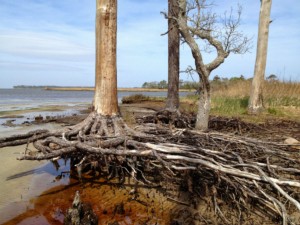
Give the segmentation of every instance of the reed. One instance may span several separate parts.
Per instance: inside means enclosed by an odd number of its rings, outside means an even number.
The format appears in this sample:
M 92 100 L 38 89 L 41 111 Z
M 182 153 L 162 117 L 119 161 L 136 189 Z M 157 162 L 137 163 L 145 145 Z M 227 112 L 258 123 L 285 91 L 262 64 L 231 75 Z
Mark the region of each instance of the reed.
M 250 117 L 247 113 L 248 102 L 250 96 L 251 80 L 234 80 L 230 81 L 226 81 L 212 82 L 211 89 L 211 114 L 219 116 L 251 118 Z M 260 117 L 251 117 L 253 119 L 261 118 L 262 120 L 266 117 L 278 117 L 286 119 L 290 119 L 300 121 L 300 83 L 292 82 L 266 81 L 263 88 L 264 103 L 266 110 Z M 190 94 L 185 97 L 181 98 L 181 105 L 180 110 L 182 111 L 195 113 L 197 112 L 198 96 L 194 94 Z M 143 95 L 138 94 L 122 98 L 122 103 L 127 103 L 156 102 L 160 102 L 165 101 L 165 98 L 150 97 Z
M 285 106 L 293 106 L 300 107 L 300 83 L 287 82 L 271 81 L 266 81 L 264 85 L 263 93 L 264 99 L 264 103 L 266 107 Z M 218 84 L 212 85 L 212 97 L 217 99 L 222 98 L 233 98 L 244 99 L 250 96 L 251 81 L 245 80 L 246 81 L 241 81 L 227 82 L 229 83 L 222 82 Z
M 247 116 L 247 110 L 251 87 L 251 80 L 235 80 L 233 81 L 212 82 L 211 89 L 212 100 L 211 115 L 232 116 Z M 264 104 L 266 109 L 262 117 L 267 116 L 273 116 L 291 119 L 300 120 L 300 83 L 293 82 L 265 81 L 263 92 L 264 100 Z M 197 96 L 193 95 L 188 95 L 183 101 L 193 102 L 197 105 Z

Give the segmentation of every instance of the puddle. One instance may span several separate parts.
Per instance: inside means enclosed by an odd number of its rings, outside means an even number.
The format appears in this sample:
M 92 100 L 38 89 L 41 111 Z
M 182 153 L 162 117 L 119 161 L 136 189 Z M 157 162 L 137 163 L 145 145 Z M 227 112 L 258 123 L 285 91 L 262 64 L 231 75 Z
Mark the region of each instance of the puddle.
M 21 225 L 44 224 L 63 224 L 64 215 L 66 211 L 71 205 L 76 191 L 80 191 L 81 200 L 86 203 L 91 204 L 94 211 L 97 215 L 99 219 L 99 224 L 112 224 L 117 221 L 119 225 L 140 224 L 155 225 L 170 224 L 170 215 L 172 210 L 175 206 L 175 203 L 166 198 L 163 193 L 156 189 L 149 189 L 142 186 L 138 187 L 138 197 L 134 200 L 131 192 L 133 188 L 133 182 L 122 185 L 116 184 L 108 184 L 104 179 L 97 182 L 80 182 L 71 178 L 67 175 L 64 179 L 69 181 L 68 185 L 60 185 L 52 188 L 44 192 L 38 196 L 30 200 L 31 206 L 23 213 L 3 224 L 8 225 L 23 224 Z M 122 205 L 123 210 L 116 210 Z
M 60 167 L 57 171 L 51 162 L 43 162 L 45 163 L 37 162 L 19 161 L 15 160 L 15 165 L 18 169 L 13 169 L 13 167 L 9 165 L 9 170 L 5 171 L 1 170 L 1 175 L 0 214 L 0 224 L 1 224 L 19 215 L 27 212 L 31 213 L 34 208 L 34 199 L 40 195 L 46 190 L 50 188 L 56 187 L 59 185 L 65 185 L 69 184 L 69 179 L 68 174 L 64 174 L 61 178 L 60 177 L 62 171 L 69 171 L 69 162 L 64 163 L 64 160 L 60 160 Z M 25 223 L 26 221 L 22 222 L 21 224 L 33 224 L 31 219 L 31 222 Z M 9 223 L 12 224 L 18 224 L 20 223 Z M 36 223 L 40 225 L 44 223 Z M 58 176 L 60 179 L 57 179 Z
M 64 162 L 60 162 L 61 166 L 60 171 L 56 171 L 52 163 L 45 161 L 18 161 L 16 158 L 23 154 L 26 146 L 22 145 L 23 146 L 6 147 L 0 149 L 0 224 L 2 224 L 6 221 L 13 218 L 29 209 L 33 208 L 33 204 L 29 200 L 39 195 L 46 190 L 55 186 L 62 184 L 68 184 L 69 181 L 62 179 L 59 181 L 53 182 L 54 179 L 61 171 L 68 170 L 68 163 L 65 167 Z M 61 127 L 60 125 L 48 123 L 50 124 L 45 124 L 36 126 L 24 127 L 17 127 L 5 128 L 0 125 L 0 137 L 9 136 L 15 134 L 21 134 L 32 130 L 41 129 L 55 130 Z M 33 146 L 29 144 L 29 149 L 33 148 Z

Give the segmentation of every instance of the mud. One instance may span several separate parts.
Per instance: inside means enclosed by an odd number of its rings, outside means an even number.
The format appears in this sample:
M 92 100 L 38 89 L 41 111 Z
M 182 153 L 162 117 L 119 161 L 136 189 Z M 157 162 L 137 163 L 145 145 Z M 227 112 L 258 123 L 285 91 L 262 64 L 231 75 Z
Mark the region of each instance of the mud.
M 99 224 L 145 224 L 170 224 L 170 218 L 171 212 L 176 206 L 176 204 L 167 198 L 163 193 L 156 189 L 150 189 L 140 186 L 138 190 L 138 197 L 132 194 L 133 184 L 120 185 L 108 184 L 103 180 L 99 180 L 98 182 L 89 182 L 81 183 L 73 179 L 69 179 L 70 183 L 67 185 L 61 185 L 46 191 L 36 198 L 31 200 L 33 207 L 24 213 L 5 223 L 5 225 L 22 224 L 63 224 L 64 214 L 71 205 L 76 191 L 80 191 L 80 196 L 82 201 L 91 205 L 99 220 Z

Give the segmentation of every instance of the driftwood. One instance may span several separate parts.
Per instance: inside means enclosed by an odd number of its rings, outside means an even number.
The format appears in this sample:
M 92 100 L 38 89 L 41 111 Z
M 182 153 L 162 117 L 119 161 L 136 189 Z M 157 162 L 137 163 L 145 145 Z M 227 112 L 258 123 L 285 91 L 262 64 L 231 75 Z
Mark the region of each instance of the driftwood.
M 41 130 L 23 135 L 14 136 L 0 139 L 0 147 L 11 146 L 33 142 L 37 151 L 25 150 L 25 154 L 17 159 L 22 160 L 56 160 L 60 158 L 72 158 L 78 174 L 78 178 L 82 179 L 82 173 L 86 170 L 92 170 L 104 175 L 109 179 L 118 176 L 120 184 L 124 182 L 126 176 L 130 176 L 136 181 L 148 186 L 155 186 L 160 185 L 159 181 L 151 178 L 151 171 L 160 171 L 162 179 L 169 180 L 173 179 L 180 183 L 184 178 L 183 171 L 193 174 L 192 185 L 188 190 L 201 197 L 203 190 L 209 190 L 216 213 L 225 222 L 231 223 L 225 217 L 218 202 L 221 200 L 232 206 L 239 211 L 236 225 L 240 221 L 243 213 L 256 213 L 275 219 L 280 216 L 282 224 L 297 224 L 290 215 L 294 210 L 300 212 L 300 167 L 299 152 L 297 152 L 288 145 L 246 137 L 216 132 L 199 132 L 188 129 L 179 129 L 164 124 L 142 123 L 133 129 L 128 127 L 120 117 L 104 117 L 92 112 L 89 117 L 79 124 L 56 132 Z

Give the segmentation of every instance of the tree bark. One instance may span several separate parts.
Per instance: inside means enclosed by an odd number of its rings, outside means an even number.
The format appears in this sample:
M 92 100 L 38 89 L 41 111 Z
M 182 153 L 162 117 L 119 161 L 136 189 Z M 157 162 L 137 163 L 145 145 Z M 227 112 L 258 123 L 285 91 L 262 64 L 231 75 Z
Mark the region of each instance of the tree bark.
M 117 86 L 116 52 L 117 40 L 117 0 L 96 0 L 96 69 L 96 74 L 94 104 L 95 111 L 100 114 L 110 116 L 118 114 Z
M 169 15 L 168 24 L 168 92 L 166 106 L 167 109 L 174 111 L 178 110 L 179 106 L 179 47 L 180 43 L 179 32 L 176 21 L 169 18 L 172 17 L 177 18 L 178 13 L 179 9 L 178 10 L 177 0 L 168 0 L 168 17 Z
M 216 14 L 209 11 L 208 9 L 212 6 L 205 1 L 191 0 L 192 1 L 182 0 L 177 0 L 179 11 L 177 21 L 179 31 L 186 44 L 188 44 L 191 50 L 195 63 L 195 71 L 199 76 L 201 83 L 199 110 L 197 116 L 196 129 L 205 130 L 208 128 L 208 122 L 210 107 L 210 91 L 209 76 L 213 70 L 219 67 L 223 63 L 230 53 L 241 54 L 248 51 L 249 39 L 240 32 L 237 29 L 240 23 L 241 8 L 239 7 L 237 14 L 237 18 L 233 17 L 231 12 L 228 18 L 225 12 L 225 16 L 223 19 L 223 26 L 220 30 L 219 23 L 216 19 Z M 208 47 L 212 47 L 216 50 L 217 56 L 209 63 L 205 64 L 198 43 L 201 40 L 205 41 L 204 46 Z
M 252 114 L 259 114 L 264 109 L 263 102 L 263 86 L 265 74 L 266 64 L 267 59 L 268 39 L 269 34 L 270 14 L 271 10 L 272 0 L 262 0 L 261 3 L 258 34 L 257 49 L 255 67 L 254 75 L 252 83 L 249 104 L 248 108 L 248 112 Z
M 209 115 L 211 106 L 210 89 L 210 85 L 208 79 L 202 79 L 201 82 L 201 87 L 199 99 L 199 103 L 198 107 L 197 118 L 195 128 L 198 130 L 206 130 L 208 129 Z
M 186 8 L 186 0 L 179 0 L 179 6 L 178 22 L 179 30 L 182 36 L 191 49 L 192 54 L 195 61 L 195 66 L 201 82 L 199 103 L 197 115 L 197 119 L 195 128 L 199 130 L 208 130 L 208 123 L 210 108 L 210 86 L 208 78 L 209 78 L 210 72 L 207 67 L 204 63 L 201 52 L 197 43 L 190 32 L 186 15 L 185 16 Z

